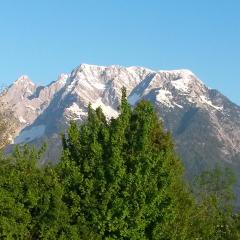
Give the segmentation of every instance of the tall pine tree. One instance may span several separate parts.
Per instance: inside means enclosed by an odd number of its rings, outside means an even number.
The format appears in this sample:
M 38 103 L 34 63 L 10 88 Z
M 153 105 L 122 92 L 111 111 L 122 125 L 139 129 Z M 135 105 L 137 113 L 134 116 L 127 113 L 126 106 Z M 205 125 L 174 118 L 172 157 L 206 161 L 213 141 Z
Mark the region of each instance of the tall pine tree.
M 82 228 L 95 233 L 103 239 L 170 239 L 172 232 L 171 228 L 177 220 L 181 219 L 185 213 L 179 208 L 181 195 L 187 196 L 187 192 L 181 180 L 182 172 L 182 166 L 174 151 L 172 140 L 169 134 L 165 132 L 151 104 L 145 101 L 140 102 L 136 108 L 132 110 L 126 99 L 126 92 L 124 88 L 121 102 L 119 118 L 107 122 L 100 108 L 95 111 L 89 105 L 88 120 L 78 128 L 75 122 L 71 124 L 67 135 L 63 137 L 64 152 L 59 170 L 66 192 L 65 198 L 71 210 L 74 223 L 82 226 Z M 185 200 L 185 204 L 191 204 L 191 200 Z

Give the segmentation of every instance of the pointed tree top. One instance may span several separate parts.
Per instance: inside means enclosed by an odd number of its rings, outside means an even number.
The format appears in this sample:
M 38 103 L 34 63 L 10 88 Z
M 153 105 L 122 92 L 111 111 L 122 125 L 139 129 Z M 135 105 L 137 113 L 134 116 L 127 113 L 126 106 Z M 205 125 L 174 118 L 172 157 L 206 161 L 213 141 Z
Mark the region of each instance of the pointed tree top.
M 122 95 L 122 100 L 126 99 L 127 97 L 127 90 L 125 86 L 124 85 L 121 89 Z

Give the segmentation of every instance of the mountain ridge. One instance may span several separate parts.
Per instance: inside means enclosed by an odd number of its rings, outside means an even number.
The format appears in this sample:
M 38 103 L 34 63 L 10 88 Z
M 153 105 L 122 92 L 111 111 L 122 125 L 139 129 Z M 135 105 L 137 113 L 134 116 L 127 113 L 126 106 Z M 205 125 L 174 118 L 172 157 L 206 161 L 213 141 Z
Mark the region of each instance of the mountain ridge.
M 3 93 L 0 100 L 7 102 L 13 110 L 21 125 L 17 131 L 17 135 L 13 137 L 13 143 L 41 143 L 44 139 L 49 138 L 60 146 L 58 139 L 59 134 L 67 128 L 69 120 L 75 120 L 81 123 L 86 117 L 88 104 L 91 103 L 94 109 L 100 105 L 108 118 L 116 117 L 121 96 L 121 89 L 124 85 L 127 90 L 129 103 L 134 107 L 140 99 L 149 100 L 155 107 L 167 130 L 171 132 L 177 145 L 177 150 L 184 162 L 189 173 L 198 165 L 212 165 L 218 162 L 240 164 L 240 120 L 240 107 L 232 102 L 218 91 L 207 87 L 194 73 L 187 69 L 173 70 L 163 70 L 155 71 L 147 68 L 134 66 L 124 67 L 116 65 L 106 66 L 101 66 L 86 64 L 82 64 L 68 73 L 60 74 L 57 80 L 45 86 L 36 86 L 26 75 L 22 76 Z

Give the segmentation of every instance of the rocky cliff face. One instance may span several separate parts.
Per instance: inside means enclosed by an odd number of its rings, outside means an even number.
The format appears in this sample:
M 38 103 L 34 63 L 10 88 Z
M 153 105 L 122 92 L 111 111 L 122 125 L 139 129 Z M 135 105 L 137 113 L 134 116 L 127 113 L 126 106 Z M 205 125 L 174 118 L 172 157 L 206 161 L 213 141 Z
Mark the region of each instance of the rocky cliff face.
M 200 169 L 219 163 L 225 163 L 235 166 L 240 166 L 240 107 L 233 103 L 216 90 L 210 89 L 189 70 L 155 71 L 141 67 L 101 66 L 82 64 L 69 74 L 61 74 L 57 80 L 47 86 L 37 86 L 26 76 L 21 77 L 2 93 L 0 100 L 7 102 L 11 107 L 19 122 L 19 127 L 16 134 L 13 138 L 14 143 L 39 143 L 48 138 L 50 144 L 49 157 L 54 160 L 60 146 L 59 133 L 65 130 L 69 121 L 73 119 L 80 122 L 85 119 L 88 105 L 90 102 L 94 108 L 101 106 L 108 118 L 115 117 L 119 114 L 117 109 L 121 95 L 121 89 L 124 85 L 127 89 L 129 102 L 133 107 L 140 99 L 146 99 L 152 102 L 164 123 L 167 130 L 171 131 L 176 142 L 177 150 L 184 162 L 189 175 L 193 174 Z

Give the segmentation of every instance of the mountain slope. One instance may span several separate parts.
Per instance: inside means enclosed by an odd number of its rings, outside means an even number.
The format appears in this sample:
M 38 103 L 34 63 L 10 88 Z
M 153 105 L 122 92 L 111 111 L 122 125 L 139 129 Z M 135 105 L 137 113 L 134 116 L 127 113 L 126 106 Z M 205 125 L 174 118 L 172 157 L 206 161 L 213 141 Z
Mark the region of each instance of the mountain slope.
M 88 104 L 91 103 L 94 109 L 100 105 L 108 118 L 117 116 L 117 112 L 122 86 L 127 88 L 129 103 L 133 106 L 141 99 L 146 99 L 152 102 L 164 123 L 167 130 L 171 131 L 176 142 L 177 150 L 184 162 L 190 176 L 201 169 L 213 165 L 217 162 L 230 164 L 236 166 L 240 165 L 240 107 L 230 101 L 216 90 L 209 89 L 190 70 L 156 71 L 140 67 L 100 66 L 82 64 L 69 74 L 63 74 L 54 82 L 44 87 L 38 87 L 26 76 L 21 77 L 2 94 L 1 99 L 11 105 L 16 116 L 19 120 L 20 126 L 14 139 L 14 143 L 22 143 L 27 142 L 40 144 L 45 138 L 50 138 L 49 158 L 55 159 L 60 146 L 59 133 L 65 130 L 70 119 L 74 119 L 80 122 L 85 119 Z

